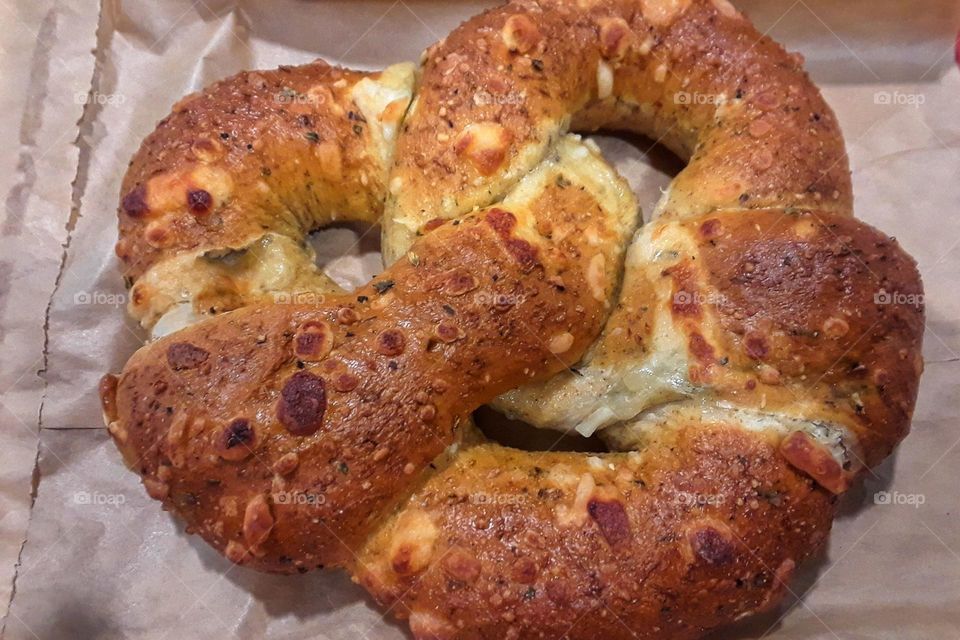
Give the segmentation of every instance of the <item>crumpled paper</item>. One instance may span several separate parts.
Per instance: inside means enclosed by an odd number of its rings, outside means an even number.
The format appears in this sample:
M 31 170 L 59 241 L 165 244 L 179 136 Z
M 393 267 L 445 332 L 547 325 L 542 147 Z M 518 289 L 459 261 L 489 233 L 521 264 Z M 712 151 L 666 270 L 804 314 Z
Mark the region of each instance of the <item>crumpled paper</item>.
M 49 300 L 60 274 L 62 259 L 74 208 L 73 189 L 80 153 L 75 143 L 93 71 L 92 50 L 98 14 L 78 5 L 54 0 L 39 0 L 17 6 L 0 2 L 0 141 L 0 191 L 3 201 L 3 213 L 0 217 L 0 432 L 0 620 L 5 616 L 12 594 L 16 566 L 25 537 L 31 504 L 38 443 L 41 399 L 44 391 L 45 347 L 45 318 Z
M 421 51 L 488 3 L 415 1 L 309 3 L 294 1 L 105 1 L 99 13 L 94 3 L 63 0 L 57 6 L 70 17 L 70 30 L 57 29 L 37 49 L 51 52 L 65 46 L 78 67 L 96 65 L 80 125 L 80 152 L 58 153 L 49 179 L 21 186 L 24 201 L 13 204 L 36 226 L 37 243 L 0 239 L 0 315 L 3 319 L 5 351 L 26 367 L 31 356 L 46 360 L 46 372 L 3 403 L 15 406 L 29 436 L 4 440 L 0 498 L 18 507 L 11 523 L 11 548 L 18 548 L 29 497 L 40 400 L 42 404 L 37 492 L 5 631 L 6 638 L 404 638 L 406 633 L 341 573 L 266 576 L 229 564 L 146 497 L 135 475 L 125 469 L 102 426 L 94 387 L 104 371 L 117 371 L 144 336 L 122 311 L 126 298 L 113 252 L 116 202 L 123 170 L 140 141 L 180 96 L 242 69 L 302 63 L 317 57 L 359 68 L 376 68 L 401 60 L 417 60 Z M 894 0 L 736 2 L 772 37 L 805 55 L 808 68 L 841 120 L 851 158 L 858 216 L 895 236 L 918 261 L 926 286 L 927 330 L 924 351 L 927 362 L 912 433 L 895 454 L 846 497 L 827 554 L 804 567 L 780 610 L 720 634 L 721 638 L 960 638 L 960 530 L 952 471 L 960 461 L 960 295 L 960 219 L 953 212 L 960 199 L 960 73 L 953 57 L 960 16 L 954 2 L 929 0 L 920 7 Z M 595 136 L 604 151 L 630 181 L 648 213 L 679 164 L 647 141 Z M 330 273 L 347 285 L 365 281 L 379 269 L 374 230 L 338 229 L 320 234 L 316 243 Z M 80 116 L 65 97 L 46 92 L 28 102 L 4 95 L 6 114 L 29 112 L 29 105 L 43 105 L 39 128 Z M 9 293 L 2 289 L 10 254 L 15 268 L 30 272 Z M 78 207 L 65 254 L 62 248 L 73 202 Z M 28 156 L 40 163 L 39 145 L 22 143 Z M 12 569 L 2 551 L 3 580 L 9 587 Z

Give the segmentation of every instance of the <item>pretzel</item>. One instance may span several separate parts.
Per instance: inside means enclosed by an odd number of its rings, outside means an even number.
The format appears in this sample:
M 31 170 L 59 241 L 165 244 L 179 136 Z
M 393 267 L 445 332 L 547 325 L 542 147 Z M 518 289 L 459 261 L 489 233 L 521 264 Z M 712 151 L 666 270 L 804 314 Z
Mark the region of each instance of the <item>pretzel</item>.
M 797 564 L 823 548 L 840 494 L 907 435 L 922 366 L 922 285 L 914 262 L 893 240 L 853 218 L 848 164 L 836 119 L 793 55 L 762 36 L 725 0 L 515 1 L 472 18 L 426 52 L 419 70 L 404 64 L 370 75 L 314 64 L 239 74 L 182 101 L 144 142 L 124 180 L 117 251 L 132 282 L 131 312 L 158 338 L 135 353 L 119 376 L 105 376 L 100 391 L 109 432 L 150 493 L 234 562 L 279 573 L 341 566 L 422 638 L 689 638 L 780 603 Z M 687 162 L 641 230 L 633 195 L 592 144 L 566 131 L 631 130 L 657 139 Z M 303 236 L 320 225 L 344 219 L 382 222 L 387 271 L 354 293 L 342 293 L 317 270 Z M 526 452 L 487 442 L 469 424 L 470 411 L 488 402 L 537 426 L 601 434 L 609 454 Z M 883 304 L 884 291 L 910 303 Z

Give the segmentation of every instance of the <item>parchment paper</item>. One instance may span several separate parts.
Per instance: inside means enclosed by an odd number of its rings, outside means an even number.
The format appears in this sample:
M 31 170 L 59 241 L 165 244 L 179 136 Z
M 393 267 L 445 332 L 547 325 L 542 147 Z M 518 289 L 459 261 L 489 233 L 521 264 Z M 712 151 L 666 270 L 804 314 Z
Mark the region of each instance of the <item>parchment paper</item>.
M 84 151 L 59 181 L 76 179 L 74 202 L 80 206 L 44 333 L 43 314 L 60 263 L 65 222 L 70 218 L 69 181 L 52 185 L 68 196 L 45 207 L 13 206 L 34 216 L 43 240 L 28 248 L 42 281 L 4 294 L 3 328 L 21 330 L 35 357 L 47 349 L 37 493 L 6 630 L 6 638 L 403 638 L 405 634 L 342 575 L 266 576 L 230 565 L 147 499 L 135 476 L 125 469 L 102 427 L 94 389 L 103 371 L 117 371 L 143 338 L 122 310 L 126 300 L 113 253 L 117 192 L 125 165 L 141 140 L 181 95 L 242 69 L 301 63 L 317 57 L 359 68 L 377 68 L 398 60 L 418 59 L 420 51 L 488 3 L 233 1 L 111 1 L 100 10 L 95 72 L 81 126 Z M 953 56 L 960 19 L 955 2 L 878 0 L 767 2 L 739 2 L 761 29 L 806 56 L 808 68 L 841 119 L 853 169 L 858 216 L 895 236 L 917 259 L 925 279 L 928 322 L 924 348 L 927 364 L 911 437 L 846 500 L 827 554 L 804 569 L 782 610 L 723 634 L 723 638 L 960 638 L 960 532 L 955 470 L 960 462 L 960 320 L 960 219 L 954 214 L 960 199 L 960 74 Z M 630 180 L 648 212 L 677 164 L 644 141 L 597 137 L 606 153 Z M 361 283 L 379 269 L 374 233 L 338 229 L 316 240 L 330 271 L 345 283 Z M 3 443 L 4 484 L 26 509 L 34 451 L 28 437 L 17 445 Z M 39 396 L 35 388 L 19 415 L 35 438 Z M 77 28 L 97 21 L 95 2 L 74 2 Z M 58 33 L 46 50 L 66 40 L 86 62 L 76 34 Z M 33 197 L 44 198 L 42 183 L 23 187 Z
M 43 386 L 42 372 L 45 367 L 45 313 L 59 273 L 73 207 L 72 186 L 78 163 L 78 125 L 91 81 L 97 12 L 56 0 L 39 0 L 18 5 L 0 1 L 0 193 L 3 199 L 3 212 L 0 218 L 0 619 L 4 619 L 12 593 L 14 571 L 25 535 L 32 497 Z

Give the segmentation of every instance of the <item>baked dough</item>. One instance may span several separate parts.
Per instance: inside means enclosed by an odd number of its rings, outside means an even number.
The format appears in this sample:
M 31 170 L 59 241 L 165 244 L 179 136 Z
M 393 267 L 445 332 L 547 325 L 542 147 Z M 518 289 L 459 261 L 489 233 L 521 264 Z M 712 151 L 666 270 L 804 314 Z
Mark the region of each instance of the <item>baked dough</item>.
M 234 562 L 280 573 L 341 566 L 422 638 L 688 638 L 778 604 L 797 565 L 823 547 L 839 495 L 907 434 L 922 366 L 923 292 L 915 264 L 892 239 L 853 218 L 849 169 L 837 121 L 795 57 L 761 34 L 725 0 L 517 0 L 469 20 L 425 53 L 421 66 L 398 65 L 376 74 L 334 69 L 322 63 L 240 74 L 181 101 L 142 145 L 123 182 L 117 252 L 133 285 L 131 312 L 158 337 L 100 385 L 105 417 L 118 448 L 152 494 Z M 567 131 L 630 130 L 655 138 L 687 161 L 642 230 L 634 196 L 591 144 Z M 303 236 L 319 226 L 343 219 L 382 223 L 389 268 L 365 287 L 346 295 L 318 271 Z M 468 427 L 471 410 L 489 402 L 538 426 L 602 435 L 611 453 L 525 452 L 486 442 Z M 885 304 L 884 291 L 917 304 Z

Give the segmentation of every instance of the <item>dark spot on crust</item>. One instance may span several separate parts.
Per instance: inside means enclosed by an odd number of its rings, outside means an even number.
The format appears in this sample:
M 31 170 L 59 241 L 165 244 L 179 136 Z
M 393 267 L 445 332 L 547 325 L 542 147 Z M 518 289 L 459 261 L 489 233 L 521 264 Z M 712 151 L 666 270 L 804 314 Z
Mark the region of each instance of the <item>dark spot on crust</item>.
M 487 213 L 486 220 L 487 224 L 493 228 L 501 237 L 506 237 L 514 228 L 517 222 L 516 217 L 512 213 L 499 208 L 492 208 Z
M 446 221 L 442 218 L 435 218 L 428 221 L 423 227 L 423 232 L 428 232 L 433 230 L 443 225 Z
M 689 349 L 696 359 L 705 364 L 712 364 L 715 360 L 715 356 L 713 348 L 700 333 L 694 332 L 689 336 Z
M 435 420 L 437 413 L 436 407 L 432 404 L 428 404 L 421 407 L 418 411 L 418 416 L 424 421 L 429 423 Z
M 389 329 L 384 331 L 378 336 L 377 343 L 377 351 L 383 355 L 392 356 L 401 354 L 404 350 L 406 340 L 403 332 L 398 329 Z
M 606 59 L 616 61 L 621 60 L 631 45 L 631 30 L 628 23 L 622 18 L 608 18 L 599 20 L 599 46 L 601 55 Z
M 115 375 L 111 374 L 106 374 L 100 380 L 98 387 L 102 412 L 110 422 L 117 420 L 118 414 L 116 403 L 116 396 L 119 378 Z
M 375 282 L 372 285 L 378 294 L 383 294 L 393 287 L 394 287 L 395 283 L 393 280 L 389 279 Z
M 703 222 L 700 227 L 700 231 L 703 236 L 707 238 L 711 238 L 719 235 L 722 228 L 721 222 L 714 217 Z
M 630 535 L 629 519 L 623 506 L 619 501 L 605 501 L 593 499 L 587 504 L 587 509 L 590 516 L 598 525 L 602 534 L 611 547 L 627 541 Z
M 504 243 L 508 251 L 520 265 L 523 272 L 528 273 L 539 264 L 537 249 L 525 240 L 513 237 L 511 233 L 516 226 L 517 220 L 513 213 L 497 208 L 488 211 L 485 219 L 488 225 L 494 230 Z
M 336 391 L 345 393 L 353 390 L 358 386 L 360 381 L 357 376 L 349 372 L 344 372 L 334 377 L 332 384 L 333 387 Z
M 505 239 L 507 249 L 520 265 L 521 269 L 524 273 L 528 273 L 536 267 L 539 263 L 537 249 L 525 240 L 514 238 Z
M 256 433 L 248 419 L 243 417 L 234 419 L 222 430 L 216 443 L 216 449 L 219 456 L 225 460 L 236 462 L 241 461 L 251 454 L 256 442 Z
M 398 549 L 391 560 L 391 566 L 394 572 L 402 576 L 411 572 L 411 562 L 413 551 L 407 544 Z
M 323 379 L 306 371 L 299 371 L 288 379 L 282 390 L 277 410 L 278 420 L 291 434 L 303 436 L 315 433 L 322 425 L 327 403 L 325 384 Z
M 826 447 L 817 441 L 807 433 L 802 431 L 795 431 L 781 441 L 780 452 L 789 463 L 809 475 L 821 486 L 835 494 L 843 493 L 849 486 L 849 481 L 842 467 Z
M 235 447 L 243 445 L 248 446 L 253 442 L 254 436 L 254 432 L 248 420 L 244 418 L 238 418 L 229 423 L 225 431 L 225 438 L 224 445 L 226 449 L 231 449 Z
M 766 357 L 769 352 L 769 346 L 764 336 L 757 333 L 749 333 L 745 336 L 744 343 L 744 349 L 748 356 L 757 360 L 761 360 Z
M 122 209 L 128 215 L 134 218 L 139 218 L 149 213 L 149 208 L 145 200 L 146 194 L 145 185 L 141 184 L 126 194 L 122 200 Z
M 443 274 L 444 282 L 442 286 L 445 293 L 452 296 L 459 296 L 477 288 L 478 282 L 472 273 L 466 268 L 460 267 L 451 270 Z
M 475 555 L 462 548 L 454 548 L 444 557 L 443 564 L 443 568 L 448 575 L 455 580 L 469 584 L 475 582 L 480 575 L 482 567 L 480 562 Z
M 170 367 L 175 371 L 187 370 L 196 368 L 208 360 L 209 354 L 206 350 L 189 343 L 181 342 L 172 344 L 168 347 L 167 354 L 167 360 Z
M 296 346 L 296 354 L 302 358 L 306 356 L 310 356 L 320 352 L 325 338 L 325 333 L 315 332 L 305 332 L 297 335 Z
M 348 307 L 342 307 L 337 312 L 337 321 L 342 324 L 347 325 L 354 324 L 358 319 L 356 312 L 352 309 Z
M 455 341 L 462 337 L 461 329 L 455 323 L 447 321 L 442 321 L 437 324 L 435 331 L 436 336 L 445 343 L 450 343 Z
M 533 584 L 537 578 L 538 572 L 538 568 L 536 564 L 531 558 L 525 557 L 520 557 L 514 564 L 512 570 L 512 576 L 515 581 L 524 584 Z
M 294 351 L 298 358 L 309 361 L 316 361 L 321 360 L 329 354 L 333 345 L 333 332 L 325 322 L 307 322 L 299 328 L 295 336 Z
M 705 526 L 692 532 L 690 539 L 691 546 L 696 555 L 709 564 L 714 565 L 728 564 L 734 560 L 735 554 L 735 548 L 723 533 L 710 526 Z
M 212 196 L 206 190 L 200 189 L 188 191 L 187 198 L 187 202 L 190 212 L 196 215 L 203 215 L 209 212 L 213 203 Z

